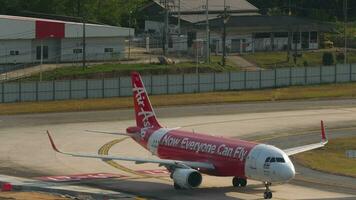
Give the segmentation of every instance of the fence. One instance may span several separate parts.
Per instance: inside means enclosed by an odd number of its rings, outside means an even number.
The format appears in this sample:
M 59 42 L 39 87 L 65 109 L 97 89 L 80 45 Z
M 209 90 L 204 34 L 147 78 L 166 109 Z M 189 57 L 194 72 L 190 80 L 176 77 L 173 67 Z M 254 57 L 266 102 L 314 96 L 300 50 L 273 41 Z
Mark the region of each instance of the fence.
M 189 93 L 219 91 L 236 90 L 243 90 L 269 88 L 283 87 L 295 85 L 305 85 L 349 82 L 356 81 L 356 64 L 344 65 L 309 67 L 280 68 L 271 70 L 266 70 L 250 72 L 233 72 L 211 73 L 164 75 L 151 75 L 142 77 L 149 94 L 170 94 Z M 104 79 L 71 80 L 33 82 L 18 82 L 2 83 L 0 90 L 0 99 L 2 103 L 12 102 L 35 101 L 45 101 L 75 99 L 102 98 L 131 96 L 132 94 L 130 77 L 116 77 L 118 78 Z

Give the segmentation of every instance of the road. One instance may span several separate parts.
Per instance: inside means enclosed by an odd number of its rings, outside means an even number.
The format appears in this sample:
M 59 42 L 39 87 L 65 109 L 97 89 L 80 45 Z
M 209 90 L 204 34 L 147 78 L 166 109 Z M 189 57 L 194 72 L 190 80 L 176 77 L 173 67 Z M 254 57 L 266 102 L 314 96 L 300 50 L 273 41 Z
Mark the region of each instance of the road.
M 100 160 L 75 158 L 57 154 L 52 151 L 44 133 L 48 129 L 52 131 L 56 142 L 62 150 L 79 152 L 106 153 L 139 157 L 152 157 L 149 153 L 131 140 L 118 136 L 89 133 L 83 130 L 124 131 L 126 127 L 134 124 L 132 117 L 134 113 L 130 110 L 107 111 L 6 116 L 1 116 L 0 143 L 0 173 L 5 174 L 31 178 L 40 176 L 77 174 L 102 172 L 120 174 L 124 178 L 76 182 L 72 182 L 67 184 L 89 185 L 93 187 L 123 192 L 156 199 L 260 199 L 264 189 L 261 183 L 250 180 L 248 187 L 244 189 L 238 189 L 231 187 L 231 178 L 205 176 L 201 187 L 193 190 L 175 191 L 172 187 L 172 183 L 167 174 L 162 174 L 160 168 L 152 164 L 136 165 L 132 163 L 120 162 L 106 163 Z M 356 117 L 356 100 L 331 100 L 329 101 L 296 101 L 261 103 L 228 104 L 158 108 L 156 112 L 162 124 L 172 127 L 179 127 L 183 129 L 223 136 L 244 138 L 252 140 L 264 140 L 279 147 L 284 148 L 315 142 L 319 140 L 319 133 L 320 119 L 324 119 L 328 127 L 330 138 L 348 136 L 355 133 Z M 310 170 L 297 165 L 297 178 L 288 184 L 272 186 L 275 199 L 356 199 L 356 180 L 352 178 L 330 175 Z M 140 170 L 155 170 L 152 176 L 151 171 L 144 173 Z

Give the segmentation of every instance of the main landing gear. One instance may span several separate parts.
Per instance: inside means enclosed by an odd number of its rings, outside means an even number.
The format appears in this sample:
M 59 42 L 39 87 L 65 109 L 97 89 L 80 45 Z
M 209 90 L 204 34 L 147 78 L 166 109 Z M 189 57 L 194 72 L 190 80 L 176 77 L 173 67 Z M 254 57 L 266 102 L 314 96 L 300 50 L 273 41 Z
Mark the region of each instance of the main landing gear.
M 269 186 L 271 186 L 271 183 L 269 182 L 264 182 L 264 184 L 266 188 L 265 192 L 264 193 L 264 199 L 271 199 L 272 197 L 272 193 L 270 189 L 269 190 Z
M 245 187 L 247 184 L 247 180 L 243 178 L 235 177 L 232 179 L 232 183 L 234 187 Z

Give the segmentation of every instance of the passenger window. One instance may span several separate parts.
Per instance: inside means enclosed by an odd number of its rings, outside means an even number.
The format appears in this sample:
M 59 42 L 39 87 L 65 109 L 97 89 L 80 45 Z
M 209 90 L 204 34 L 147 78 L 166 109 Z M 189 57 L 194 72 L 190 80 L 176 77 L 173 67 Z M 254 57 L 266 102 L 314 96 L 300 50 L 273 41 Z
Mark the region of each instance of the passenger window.
M 286 161 L 282 158 L 276 158 L 277 162 L 284 163 Z
M 266 158 L 265 162 L 269 162 L 270 161 L 270 157 Z
M 270 162 L 275 162 L 275 158 L 273 156 L 270 160 Z

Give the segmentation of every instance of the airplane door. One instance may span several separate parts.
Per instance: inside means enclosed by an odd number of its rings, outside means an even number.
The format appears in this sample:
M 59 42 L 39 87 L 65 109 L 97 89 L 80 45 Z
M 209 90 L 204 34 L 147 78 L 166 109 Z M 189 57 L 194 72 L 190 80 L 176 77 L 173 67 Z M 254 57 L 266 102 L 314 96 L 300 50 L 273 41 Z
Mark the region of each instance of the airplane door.
M 257 163 L 259 156 L 261 153 L 261 149 L 258 148 L 254 148 L 249 154 L 247 160 L 246 158 L 245 172 L 247 176 L 247 177 L 252 178 L 258 178 L 259 176 L 258 170 Z

